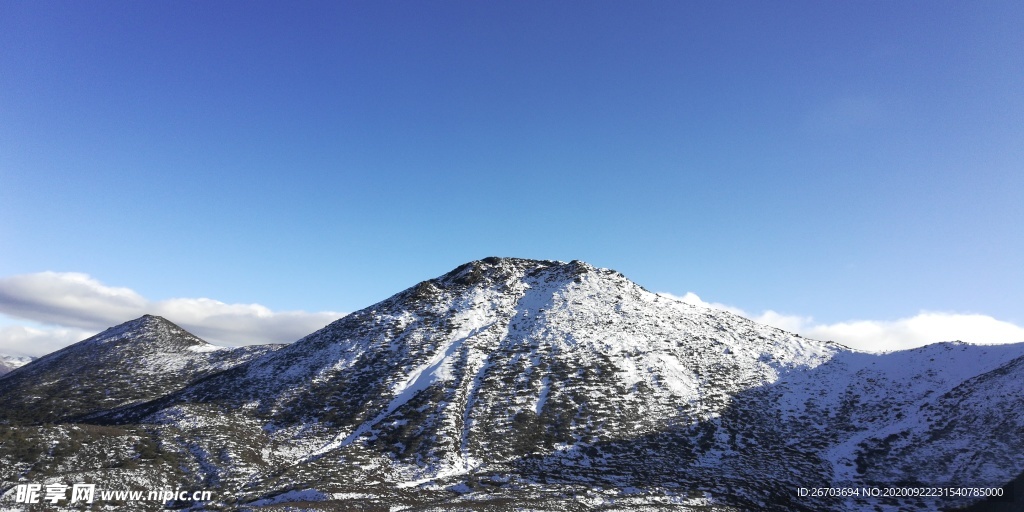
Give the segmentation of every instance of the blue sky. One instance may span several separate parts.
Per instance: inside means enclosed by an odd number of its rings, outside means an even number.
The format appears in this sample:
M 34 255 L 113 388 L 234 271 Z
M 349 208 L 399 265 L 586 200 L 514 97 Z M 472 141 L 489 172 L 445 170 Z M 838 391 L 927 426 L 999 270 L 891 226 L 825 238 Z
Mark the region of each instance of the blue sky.
M 650 290 L 699 296 L 756 314 L 770 310 L 828 325 L 857 319 L 891 323 L 926 311 L 980 315 L 1024 325 L 1024 201 L 1024 4 L 1017 2 L 92 2 L 0 2 L 0 278 L 46 276 L 128 290 L 150 302 L 206 297 L 227 304 L 258 304 L 272 311 L 343 312 L 361 308 L 467 261 L 493 255 L 584 261 L 618 270 Z M 76 324 L 0 306 L 1 324 L 31 321 L 38 330 Z M 21 293 L 53 301 L 53 283 Z M 9 291 L 6 304 L 29 301 Z

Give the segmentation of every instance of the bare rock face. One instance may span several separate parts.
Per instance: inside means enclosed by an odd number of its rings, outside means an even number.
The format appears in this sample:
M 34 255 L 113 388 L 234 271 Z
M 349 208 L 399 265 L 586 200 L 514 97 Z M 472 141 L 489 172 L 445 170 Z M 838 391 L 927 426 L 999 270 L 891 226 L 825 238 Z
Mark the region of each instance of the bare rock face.
M 961 485 L 999 487 L 1024 470 L 1024 345 L 982 346 L 948 343 L 883 355 L 857 352 L 837 344 L 806 339 L 726 312 L 699 307 L 648 292 L 616 272 L 585 264 L 488 257 L 418 284 L 382 302 L 349 315 L 282 349 L 220 362 L 128 353 L 141 339 L 162 340 L 151 354 L 184 353 L 213 357 L 200 341 L 163 320 L 139 319 L 146 327 L 122 325 L 81 344 L 109 347 L 111 369 L 122 356 L 148 369 L 133 372 L 136 383 L 153 375 L 146 392 L 63 405 L 57 416 L 114 429 L 143 429 L 178 468 L 161 477 L 155 468 L 138 470 L 143 480 L 174 479 L 216 489 L 225 508 L 283 506 L 293 502 L 315 509 L 405 506 L 419 510 L 527 508 L 541 510 L 665 507 L 686 510 L 926 510 L 970 504 L 979 498 L 798 496 L 798 488 Z M 46 396 L 31 386 L 87 372 L 57 357 L 68 348 L 22 368 L 45 367 L 51 376 L 0 379 L 0 396 L 11 396 L 9 380 L 25 395 Z M 159 375 L 184 374 L 189 376 L 160 384 Z M 130 331 L 136 342 L 118 343 Z M 103 477 L 102 467 L 88 474 Z

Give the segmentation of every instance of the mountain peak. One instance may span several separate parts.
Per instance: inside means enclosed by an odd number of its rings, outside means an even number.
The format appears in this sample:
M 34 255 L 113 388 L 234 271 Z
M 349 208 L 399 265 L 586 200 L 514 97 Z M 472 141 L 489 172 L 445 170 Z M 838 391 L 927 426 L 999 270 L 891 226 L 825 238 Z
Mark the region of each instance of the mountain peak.
M 466 263 L 439 277 L 421 283 L 379 303 L 349 315 L 278 352 L 198 384 L 174 400 L 195 399 L 239 406 L 258 403 L 261 411 L 290 409 L 292 413 L 275 419 L 275 428 L 292 428 L 297 422 L 330 425 L 331 433 L 308 456 L 312 458 L 373 448 L 376 439 L 388 438 L 388 445 L 423 446 L 423 450 L 399 449 L 394 455 L 400 460 L 429 459 L 428 467 L 412 470 L 425 478 L 460 467 L 471 467 L 484 457 L 515 458 L 533 450 L 550 451 L 578 436 L 604 440 L 627 433 L 654 432 L 669 423 L 720 413 L 728 401 L 708 401 L 702 387 L 733 393 L 774 380 L 780 372 L 818 365 L 836 349 L 825 343 L 804 340 L 727 313 L 706 311 L 650 293 L 615 271 L 583 263 L 491 257 Z M 625 395 L 633 414 L 621 416 L 598 398 Z M 157 411 L 148 407 L 133 412 L 131 418 L 141 418 Z M 529 436 L 538 431 L 550 432 L 543 442 Z M 589 419 L 584 423 L 574 422 L 573 410 Z M 425 433 L 414 438 L 407 435 L 414 430 Z
M 546 274 L 552 279 L 560 277 L 571 280 L 584 274 L 599 272 L 617 275 L 621 277 L 620 273 L 606 269 L 600 269 L 589 264 L 578 260 L 567 262 L 552 260 L 539 260 L 509 257 L 496 257 L 492 256 L 463 264 L 440 277 L 429 281 L 439 285 L 452 285 L 470 287 L 481 285 L 505 284 L 509 281 Z
M 168 325 L 176 328 L 180 328 L 179 326 L 161 316 L 149 314 L 145 314 L 135 319 L 131 320 L 118 325 L 146 326 Z
M 492 256 L 463 264 L 439 277 L 424 281 L 376 305 L 367 308 L 366 312 L 374 311 L 385 304 L 395 305 L 408 300 L 412 303 L 431 304 L 448 301 L 457 296 L 467 299 L 472 296 L 478 297 L 474 301 L 482 300 L 479 294 L 517 294 L 525 288 L 530 288 L 543 283 L 545 287 L 563 288 L 575 283 L 582 283 L 588 275 L 603 280 L 611 277 L 617 284 L 606 283 L 605 289 L 613 287 L 623 291 L 628 288 L 643 289 L 614 270 L 599 268 L 578 260 L 568 262 Z

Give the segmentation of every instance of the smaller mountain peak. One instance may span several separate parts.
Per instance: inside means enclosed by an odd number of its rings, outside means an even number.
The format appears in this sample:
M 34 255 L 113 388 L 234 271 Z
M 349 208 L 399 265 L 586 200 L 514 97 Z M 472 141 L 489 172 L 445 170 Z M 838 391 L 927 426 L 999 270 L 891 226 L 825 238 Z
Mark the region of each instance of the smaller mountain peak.
M 164 328 L 181 329 L 179 326 L 160 316 L 148 314 L 144 315 L 134 319 L 126 321 L 111 327 L 110 327 L 96 336 L 102 336 L 106 334 L 114 335 L 129 332 L 140 331 Z
M 208 343 L 190 333 L 181 327 L 161 316 L 147 314 L 109 328 L 102 332 L 80 343 L 100 343 L 105 344 L 114 342 L 119 343 L 129 340 L 134 340 L 133 343 L 143 342 L 160 344 L 169 342 L 173 340 L 172 344 L 185 346 L 208 345 Z

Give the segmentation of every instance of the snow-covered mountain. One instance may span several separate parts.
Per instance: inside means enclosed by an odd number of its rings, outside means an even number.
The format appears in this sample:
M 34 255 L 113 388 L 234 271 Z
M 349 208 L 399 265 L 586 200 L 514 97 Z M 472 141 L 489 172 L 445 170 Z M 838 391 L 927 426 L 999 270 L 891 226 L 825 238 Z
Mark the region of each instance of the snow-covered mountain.
M 24 356 L 13 356 L 0 354 L 0 377 L 32 361 L 35 358 Z
M 924 510 L 968 504 L 977 498 L 799 496 L 799 488 L 913 486 L 997 487 L 1020 475 L 1024 460 L 1024 345 L 982 346 L 948 343 L 884 355 L 861 353 L 834 343 L 807 339 L 733 315 L 650 293 L 616 272 L 581 263 L 489 258 L 472 262 L 348 316 L 288 346 L 147 396 L 150 400 L 89 401 L 85 410 L 62 409 L 61 417 L 92 413 L 89 420 L 44 435 L 70 437 L 67 428 L 92 429 L 85 434 L 120 447 L 126 460 L 143 458 L 125 438 L 149 438 L 170 465 L 144 467 L 125 477 L 132 482 L 171 482 L 215 489 L 223 507 L 238 508 L 299 504 L 307 508 L 514 509 L 548 510 L 669 508 L 681 510 Z M 103 463 L 79 456 L 74 467 L 51 455 L 45 467 L 93 478 L 110 477 Z M 0 462 L 23 463 L 0 451 Z M 1 394 L 16 373 L 0 381 Z M 32 393 L 27 379 L 21 393 Z

